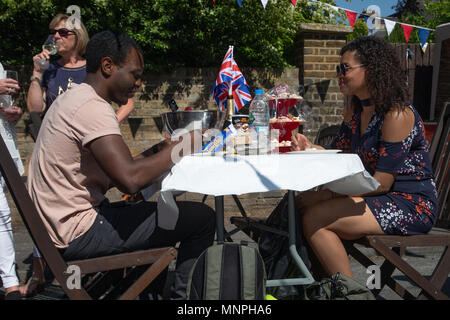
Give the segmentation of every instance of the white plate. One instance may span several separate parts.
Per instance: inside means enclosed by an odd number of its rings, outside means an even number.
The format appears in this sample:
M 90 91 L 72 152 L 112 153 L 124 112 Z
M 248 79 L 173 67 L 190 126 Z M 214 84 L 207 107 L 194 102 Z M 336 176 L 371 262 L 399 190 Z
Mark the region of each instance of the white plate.
M 289 154 L 333 154 L 341 152 L 343 150 L 335 149 L 327 149 L 323 150 L 319 149 L 306 149 L 308 150 L 294 151 L 286 152 Z
M 226 153 L 222 151 L 218 151 L 220 152 L 213 152 L 197 153 L 191 154 L 191 156 L 222 156 Z

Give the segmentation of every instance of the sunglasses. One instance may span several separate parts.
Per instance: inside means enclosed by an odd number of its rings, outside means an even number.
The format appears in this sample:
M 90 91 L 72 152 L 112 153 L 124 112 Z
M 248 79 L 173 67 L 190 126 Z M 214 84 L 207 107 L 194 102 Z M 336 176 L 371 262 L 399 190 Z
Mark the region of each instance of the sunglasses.
M 345 76 L 347 71 L 347 70 L 359 67 L 363 67 L 367 65 L 363 64 L 362 64 L 354 66 L 350 66 L 343 64 L 339 64 L 336 68 L 336 72 L 338 76 L 341 75 Z
M 71 30 L 64 28 L 60 28 L 62 29 L 50 29 L 49 34 L 54 35 L 57 33 L 62 37 L 66 38 L 71 34 L 75 34 L 75 32 Z

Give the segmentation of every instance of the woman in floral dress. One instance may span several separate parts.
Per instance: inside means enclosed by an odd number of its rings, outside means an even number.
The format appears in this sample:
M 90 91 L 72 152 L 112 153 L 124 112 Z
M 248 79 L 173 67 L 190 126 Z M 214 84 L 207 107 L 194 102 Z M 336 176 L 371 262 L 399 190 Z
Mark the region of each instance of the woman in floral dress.
M 344 111 L 344 119 L 339 133 L 332 143 L 331 147 L 359 155 L 366 169 L 380 184 L 377 190 L 366 194 L 348 196 L 336 194 L 327 189 L 316 192 L 310 191 L 301 193 L 296 200 L 298 206 L 303 208 L 303 231 L 307 240 L 326 273 L 332 275 L 338 272 L 352 278 L 349 260 L 341 239 L 354 240 L 370 234 L 396 234 L 401 235 L 424 234 L 430 231 L 436 220 L 438 205 L 436 188 L 433 180 L 428 143 L 425 138 L 423 122 L 416 110 L 409 103 L 405 75 L 391 45 L 383 40 L 373 37 L 360 37 L 344 46 L 341 51 L 341 59 L 337 72 L 340 90 L 343 94 L 351 97 L 351 107 Z M 292 138 L 292 150 L 302 150 L 308 148 L 324 148 L 312 144 L 305 136 L 298 134 Z

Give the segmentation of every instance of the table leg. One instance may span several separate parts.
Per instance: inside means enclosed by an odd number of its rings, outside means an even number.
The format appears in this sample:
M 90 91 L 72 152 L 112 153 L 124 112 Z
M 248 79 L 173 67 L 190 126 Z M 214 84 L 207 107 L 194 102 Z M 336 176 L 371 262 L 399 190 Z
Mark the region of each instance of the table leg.
M 217 241 L 222 242 L 224 241 L 224 196 L 215 196 L 215 200 L 216 220 L 216 225 Z
M 289 236 L 289 250 L 292 257 L 297 266 L 301 271 L 304 277 L 303 278 L 281 279 L 267 280 L 266 285 L 268 287 L 287 285 L 305 285 L 313 283 L 314 279 L 308 269 L 299 255 L 296 246 L 296 233 L 294 191 L 288 190 L 288 214 Z

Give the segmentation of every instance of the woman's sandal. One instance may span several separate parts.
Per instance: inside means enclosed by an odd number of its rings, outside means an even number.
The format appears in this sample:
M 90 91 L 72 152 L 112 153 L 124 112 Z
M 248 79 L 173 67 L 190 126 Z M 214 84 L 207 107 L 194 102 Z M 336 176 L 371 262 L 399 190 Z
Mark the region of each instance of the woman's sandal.
M 21 286 L 21 290 L 20 290 L 22 297 L 24 297 L 28 298 L 34 296 L 39 293 L 43 291 L 44 291 L 45 285 L 45 279 L 43 282 L 40 278 L 35 276 L 31 276 L 28 280 L 26 284 L 23 286 Z M 23 291 L 22 288 L 26 288 Z

